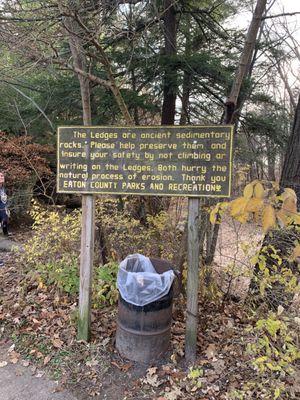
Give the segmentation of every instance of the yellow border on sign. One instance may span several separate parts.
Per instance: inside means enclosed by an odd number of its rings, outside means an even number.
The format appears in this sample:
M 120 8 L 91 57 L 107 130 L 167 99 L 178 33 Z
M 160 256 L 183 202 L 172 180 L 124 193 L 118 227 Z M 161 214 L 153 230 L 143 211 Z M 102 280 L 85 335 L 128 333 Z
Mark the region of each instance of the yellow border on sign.
M 110 126 L 90 126 L 74 125 L 72 126 L 62 126 L 58 127 L 57 132 L 57 193 L 78 194 L 83 194 L 124 195 L 136 195 L 157 196 L 180 197 L 194 197 L 227 198 L 231 197 L 232 177 L 233 161 L 233 139 L 234 125 L 170 125 L 162 125 L 140 126 L 134 125 L 126 126 L 118 126 L 114 125 Z M 115 128 L 122 129 L 133 129 L 145 129 L 158 128 L 162 129 L 166 128 L 170 129 L 187 128 L 219 128 L 224 127 L 230 128 L 230 142 L 229 165 L 229 183 L 228 188 L 229 193 L 225 195 L 215 195 L 207 194 L 209 195 L 189 194 L 153 193 L 139 192 L 135 193 L 123 191 L 124 192 L 114 192 L 80 191 L 65 191 L 59 190 L 59 178 L 58 174 L 59 168 L 59 153 L 60 133 L 60 129 L 70 128 L 73 129 L 85 129 L 98 128 L 102 129 L 106 128 L 111 129 Z

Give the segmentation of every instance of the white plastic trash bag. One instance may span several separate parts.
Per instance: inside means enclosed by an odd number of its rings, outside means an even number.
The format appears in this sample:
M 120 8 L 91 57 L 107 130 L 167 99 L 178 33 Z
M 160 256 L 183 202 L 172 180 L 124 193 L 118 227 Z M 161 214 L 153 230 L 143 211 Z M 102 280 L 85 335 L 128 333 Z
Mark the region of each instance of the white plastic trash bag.
M 168 294 L 175 276 L 173 269 L 158 275 L 149 258 L 139 254 L 128 255 L 120 264 L 117 277 L 117 287 L 123 299 L 129 303 L 139 306 L 143 306 L 159 299 Z

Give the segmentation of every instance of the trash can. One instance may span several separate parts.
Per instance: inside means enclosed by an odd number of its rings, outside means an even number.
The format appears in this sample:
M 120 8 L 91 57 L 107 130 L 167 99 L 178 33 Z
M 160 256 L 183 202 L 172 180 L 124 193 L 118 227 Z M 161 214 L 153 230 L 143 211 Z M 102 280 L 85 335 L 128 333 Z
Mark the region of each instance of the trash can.
M 120 265 L 118 276 L 118 284 L 119 294 L 117 328 L 116 339 L 116 347 L 121 356 L 133 361 L 144 363 L 148 363 L 158 359 L 168 350 L 170 339 L 170 333 L 172 318 L 173 286 L 173 282 L 175 275 L 171 263 L 165 260 L 157 258 L 148 258 L 136 253 L 127 257 Z

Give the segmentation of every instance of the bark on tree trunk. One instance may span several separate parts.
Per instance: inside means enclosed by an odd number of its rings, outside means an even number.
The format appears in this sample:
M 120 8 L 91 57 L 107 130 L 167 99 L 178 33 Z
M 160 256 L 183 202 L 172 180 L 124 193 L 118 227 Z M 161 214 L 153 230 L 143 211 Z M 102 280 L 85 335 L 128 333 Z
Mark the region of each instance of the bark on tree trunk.
M 296 109 L 292 131 L 288 141 L 284 162 L 283 168 L 280 181 L 280 186 L 284 188 L 285 187 L 289 187 L 294 189 L 297 195 L 297 203 L 298 211 L 300 208 L 300 95 L 299 97 Z
M 245 44 L 243 50 L 236 73 L 236 75 L 229 95 L 226 102 L 226 108 L 224 122 L 226 124 L 230 124 L 234 117 L 235 110 L 240 93 L 243 81 L 250 67 L 253 53 L 259 28 L 260 28 L 262 17 L 265 11 L 266 7 L 267 0 L 257 0 L 256 6 L 247 34 Z
M 189 101 L 191 89 L 192 78 L 192 74 L 191 69 L 184 71 L 182 89 L 181 108 L 180 125 L 184 125 L 190 122 L 189 119 Z M 190 15 L 187 16 L 187 21 L 186 21 L 188 32 L 186 36 L 185 47 L 185 55 L 188 59 L 191 53 L 191 47 L 190 28 L 189 30 L 190 24 Z
M 267 158 L 268 176 L 268 180 L 273 181 L 277 180 L 276 179 L 275 172 L 275 162 L 276 158 L 274 149 L 272 149 L 271 142 L 270 144 L 269 139 L 266 144 L 267 152 Z
M 72 55 L 74 68 L 88 73 L 87 64 L 84 50 L 81 37 L 79 36 L 80 31 L 80 27 L 76 21 L 71 17 L 65 17 L 63 21 L 66 33 L 69 43 L 70 50 Z M 91 113 L 90 90 L 90 80 L 85 76 L 77 72 L 78 81 L 79 80 L 82 103 L 83 121 L 83 125 L 91 125 Z M 61 13 L 64 14 L 64 6 L 62 2 L 58 0 L 58 5 Z M 74 5 L 70 0 L 69 5 L 69 10 L 75 12 L 76 2 Z
M 191 87 L 192 77 L 191 73 L 189 71 L 185 71 L 184 73 L 183 82 L 183 86 L 182 99 L 181 103 L 182 105 L 180 121 L 180 125 L 185 125 L 190 122 L 189 121 L 189 100 Z
M 174 125 L 176 105 L 177 85 L 178 87 L 177 78 L 177 71 L 173 64 L 174 60 L 173 59 L 177 52 L 176 35 L 177 37 L 177 25 L 175 7 L 174 9 L 173 0 L 164 0 L 164 9 L 166 10 L 164 14 L 164 27 L 165 55 L 167 60 L 165 68 L 163 83 L 163 99 L 161 123 L 163 125 Z

